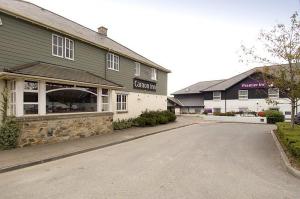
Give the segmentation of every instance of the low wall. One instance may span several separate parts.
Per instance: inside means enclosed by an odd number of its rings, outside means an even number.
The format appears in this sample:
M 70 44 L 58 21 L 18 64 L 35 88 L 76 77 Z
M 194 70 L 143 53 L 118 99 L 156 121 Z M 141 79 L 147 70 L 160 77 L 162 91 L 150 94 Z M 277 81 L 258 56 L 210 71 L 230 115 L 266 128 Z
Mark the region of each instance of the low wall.
M 207 115 L 209 116 L 202 116 L 204 120 L 214 121 L 229 122 L 233 122 L 250 123 L 267 123 L 267 121 L 265 117 L 251 117 L 233 116 L 213 116 Z
M 21 129 L 20 136 L 18 142 L 18 146 L 22 147 L 39 144 L 60 142 L 73 139 L 109 133 L 113 131 L 112 124 L 113 117 L 113 113 L 81 113 L 79 114 L 51 115 L 41 116 L 34 116 L 18 117 L 17 120 Z

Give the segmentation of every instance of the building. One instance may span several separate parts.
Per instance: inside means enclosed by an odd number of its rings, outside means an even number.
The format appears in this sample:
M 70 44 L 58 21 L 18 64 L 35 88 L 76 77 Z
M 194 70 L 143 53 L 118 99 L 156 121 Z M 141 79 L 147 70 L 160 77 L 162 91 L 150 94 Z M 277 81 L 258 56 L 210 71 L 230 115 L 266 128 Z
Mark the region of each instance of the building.
M 180 113 L 201 113 L 205 111 L 208 113 L 221 112 L 257 112 L 269 109 L 274 109 L 282 111 L 287 118 L 291 116 L 289 100 L 278 89 L 269 87 L 263 80 L 262 76 L 259 72 L 260 67 L 258 67 L 237 75 L 228 79 L 200 82 L 180 90 L 173 93 L 175 99 L 179 100 L 182 104 Z M 280 103 L 276 105 L 267 102 L 268 98 L 275 100 Z
M 112 118 L 115 120 L 136 117 L 144 110 L 165 110 L 167 106 L 167 78 L 170 71 L 113 40 L 107 36 L 107 30 L 104 26 L 95 31 L 91 30 L 79 24 L 31 3 L 19 0 L 0 0 L 0 92 L 7 88 L 10 96 L 9 114 L 16 117 L 22 126 L 21 145 L 40 143 L 69 139 L 103 133 L 111 131 Z

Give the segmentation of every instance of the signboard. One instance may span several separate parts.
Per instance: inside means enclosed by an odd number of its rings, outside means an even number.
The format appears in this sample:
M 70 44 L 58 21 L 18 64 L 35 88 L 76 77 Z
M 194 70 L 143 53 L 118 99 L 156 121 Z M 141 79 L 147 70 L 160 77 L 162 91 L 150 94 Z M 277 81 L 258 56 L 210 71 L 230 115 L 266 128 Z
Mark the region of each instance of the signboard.
M 150 91 L 154 91 L 155 93 L 156 89 L 156 84 L 157 83 L 144 80 L 138 79 L 133 79 L 133 88 L 138 89 Z
M 247 89 L 253 89 L 262 88 L 266 88 L 268 87 L 266 83 L 264 82 L 253 82 L 255 81 L 251 82 L 243 83 L 239 86 L 242 88 Z

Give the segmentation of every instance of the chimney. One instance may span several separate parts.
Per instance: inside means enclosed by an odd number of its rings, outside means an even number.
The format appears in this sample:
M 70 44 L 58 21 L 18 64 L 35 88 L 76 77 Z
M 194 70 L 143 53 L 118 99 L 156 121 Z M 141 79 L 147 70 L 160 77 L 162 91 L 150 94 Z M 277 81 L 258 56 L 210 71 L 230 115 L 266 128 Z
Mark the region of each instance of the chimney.
M 107 36 L 107 31 L 108 29 L 106 27 L 102 26 L 98 28 L 98 33 L 104 36 Z

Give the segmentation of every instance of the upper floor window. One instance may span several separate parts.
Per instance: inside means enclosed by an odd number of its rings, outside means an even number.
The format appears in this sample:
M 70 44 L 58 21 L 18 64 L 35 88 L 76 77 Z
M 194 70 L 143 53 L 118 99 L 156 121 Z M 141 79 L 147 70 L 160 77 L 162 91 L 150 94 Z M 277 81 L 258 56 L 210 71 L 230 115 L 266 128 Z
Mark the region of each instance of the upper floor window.
M 135 76 L 140 76 L 140 63 L 136 62 L 135 63 Z
M 117 94 L 117 111 L 127 111 L 127 99 L 128 95 L 124 94 Z
M 277 88 L 269 88 L 268 91 L 268 97 L 271 98 L 279 98 L 279 89 Z
M 151 68 L 151 79 L 153 80 L 157 80 L 157 70 L 153 68 Z
M 53 34 L 52 37 L 52 55 L 60 57 L 63 57 L 63 37 Z
M 112 70 L 119 71 L 119 56 L 112 53 L 107 53 L 107 68 Z
M 248 90 L 240 90 L 239 89 L 238 94 L 239 99 L 244 99 L 242 100 L 248 99 Z
M 221 92 L 220 91 L 217 91 L 213 92 L 213 100 L 221 100 Z
M 65 39 L 65 58 L 68 59 L 74 60 L 74 44 L 73 40 L 66 38 Z

